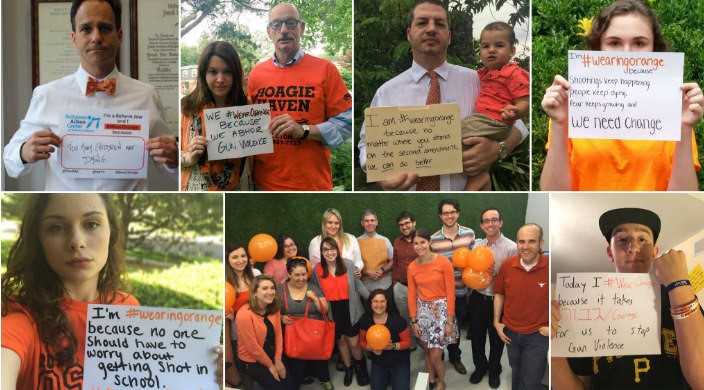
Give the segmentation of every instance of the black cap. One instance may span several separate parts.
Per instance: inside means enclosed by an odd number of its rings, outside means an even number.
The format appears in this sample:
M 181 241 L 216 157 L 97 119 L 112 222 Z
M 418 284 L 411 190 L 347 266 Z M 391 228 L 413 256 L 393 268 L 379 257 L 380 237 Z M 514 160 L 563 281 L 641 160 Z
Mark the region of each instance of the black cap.
M 661 221 L 657 214 L 649 210 L 638 208 L 621 208 L 608 211 L 601 215 L 599 222 L 601 232 L 609 243 L 611 238 L 613 229 L 619 225 L 627 223 L 634 223 L 644 225 L 650 228 L 653 234 L 654 242 L 657 242 L 661 227 Z

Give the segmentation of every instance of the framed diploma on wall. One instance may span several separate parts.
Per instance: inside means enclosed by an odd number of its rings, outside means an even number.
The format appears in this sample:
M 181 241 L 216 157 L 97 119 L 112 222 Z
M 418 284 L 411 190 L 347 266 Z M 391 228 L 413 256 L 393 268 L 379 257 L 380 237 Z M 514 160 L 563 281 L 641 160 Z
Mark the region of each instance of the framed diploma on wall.
M 179 0 L 130 0 L 130 23 L 133 27 L 131 32 L 130 59 L 131 77 L 135 78 L 152 85 L 158 92 L 164 105 L 165 112 L 164 118 L 173 131 L 178 133 L 179 129 L 179 83 Z
M 72 44 L 71 35 L 70 10 L 72 2 L 64 0 L 32 0 L 32 81 L 33 87 L 55 80 L 75 72 L 80 61 L 79 57 Z

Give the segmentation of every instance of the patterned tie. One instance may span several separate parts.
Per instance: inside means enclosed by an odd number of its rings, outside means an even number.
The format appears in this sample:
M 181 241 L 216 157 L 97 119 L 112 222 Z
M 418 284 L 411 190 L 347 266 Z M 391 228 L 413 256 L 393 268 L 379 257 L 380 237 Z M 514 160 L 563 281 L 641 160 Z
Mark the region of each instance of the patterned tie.
M 114 77 L 110 78 L 106 80 L 102 81 L 97 80 L 89 76 L 86 89 L 86 96 L 92 96 L 95 92 L 102 91 L 111 96 L 115 96 L 116 86 L 116 78 Z
M 437 73 L 431 70 L 426 73 L 430 78 L 430 87 L 426 101 L 426 105 L 435 104 L 439 104 L 441 101 L 441 95 L 439 82 Z M 416 187 L 416 191 L 439 191 L 440 187 L 440 179 L 438 175 L 423 177 L 419 178 Z

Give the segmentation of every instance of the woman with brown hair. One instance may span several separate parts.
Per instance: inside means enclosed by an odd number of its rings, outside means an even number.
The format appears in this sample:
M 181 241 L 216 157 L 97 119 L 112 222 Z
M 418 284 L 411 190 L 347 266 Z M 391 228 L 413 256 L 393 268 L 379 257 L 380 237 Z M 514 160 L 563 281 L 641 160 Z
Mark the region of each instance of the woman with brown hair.
M 9 252 L 6 271 L 2 277 L 2 389 L 9 389 L 65 388 L 81 388 L 83 383 L 83 368 L 86 333 L 87 309 L 89 304 L 140 305 L 134 297 L 123 292 L 125 270 L 124 239 L 115 210 L 107 194 L 45 194 L 33 194 L 28 200 L 19 235 Z
M 238 312 L 236 318 L 238 338 L 238 350 L 237 365 L 240 371 L 246 373 L 263 388 L 268 390 L 285 389 L 284 382 L 286 375 L 286 370 L 282 362 L 283 344 L 280 310 L 280 300 L 276 292 L 276 288 L 273 278 L 268 275 L 262 275 L 255 277 L 250 288 L 249 301 Z
M 250 288 L 256 276 L 261 274 L 258 270 L 254 268 L 244 247 L 240 243 L 234 242 L 226 244 L 226 263 L 225 267 L 226 281 L 233 287 L 236 292 L 236 299 L 232 308 L 226 308 L 226 318 L 230 320 L 225 327 L 225 340 L 230 342 L 225 342 L 225 365 L 226 381 L 228 385 L 233 386 L 239 385 L 241 381 L 245 382 L 247 387 L 249 387 L 250 378 L 246 377 L 242 379 L 235 364 L 235 360 L 237 356 L 238 342 L 235 321 L 235 316 L 239 309 L 249 301 L 250 293 Z
M 181 191 L 230 191 L 251 188 L 248 177 L 248 159 L 240 158 L 210 161 L 207 155 L 207 141 L 203 110 L 207 109 L 247 105 L 248 101 L 244 91 L 244 73 L 238 53 L 230 43 L 223 41 L 216 41 L 208 44 L 204 49 L 198 64 L 198 77 L 195 89 L 181 100 Z

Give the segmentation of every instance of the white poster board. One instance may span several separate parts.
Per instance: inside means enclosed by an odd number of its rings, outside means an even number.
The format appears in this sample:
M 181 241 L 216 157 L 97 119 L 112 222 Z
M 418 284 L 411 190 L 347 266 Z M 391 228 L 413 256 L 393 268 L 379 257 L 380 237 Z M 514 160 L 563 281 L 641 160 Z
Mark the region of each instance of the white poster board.
M 569 79 L 571 86 L 569 93 L 569 138 L 578 138 L 653 140 L 670 140 L 679 141 L 681 134 L 681 86 L 683 79 L 684 53 L 577 51 L 570 50 L 568 54 Z
M 132 306 L 96 305 L 90 304 L 88 308 L 86 331 L 86 347 L 84 365 L 84 389 L 176 389 L 217 390 L 215 367 L 217 363 L 217 357 L 213 350 L 220 343 L 223 321 L 222 311 L 178 309 Z
M 208 160 L 217 160 L 242 157 L 259 154 L 273 153 L 273 147 L 272 134 L 268 127 L 271 119 L 269 104 L 250 105 L 210 109 L 204 110 L 205 127 L 206 131 Z
M 552 356 L 573 357 L 613 356 L 651 354 L 661 354 L 660 337 L 661 291 L 659 282 L 649 274 L 635 273 L 557 273 L 555 298 L 560 304 L 560 322 L 556 337 L 551 341 Z
M 149 134 L 149 112 L 144 110 L 97 110 L 65 113 L 58 133 L 62 138 L 59 157 L 60 164 L 63 168 L 60 173 L 64 176 L 74 178 L 112 178 L 123 179 L 146 178 L 148 155 L 145 145 Z

